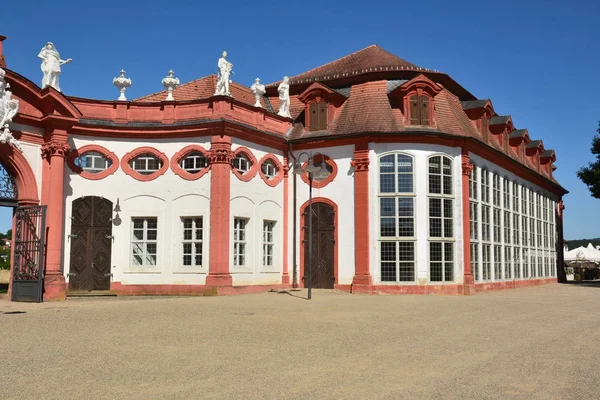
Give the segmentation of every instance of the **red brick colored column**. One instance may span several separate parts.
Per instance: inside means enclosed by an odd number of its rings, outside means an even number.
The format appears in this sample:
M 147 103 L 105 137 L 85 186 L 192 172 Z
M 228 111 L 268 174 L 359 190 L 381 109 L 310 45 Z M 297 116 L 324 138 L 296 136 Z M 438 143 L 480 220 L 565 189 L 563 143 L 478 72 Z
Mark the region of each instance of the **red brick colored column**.
M 463 248 L 464 276 L 463 280 L 464 290 L 464 294 L 471 295 L 471 288 L 474 282 L 474 280 L 471 269 L 470 244 L 470 207 L 469 184 L 469 177 L 473 168 L 467 150 L 463 148 L 462 153 L 462 199 L 463 221 Z
M 352 284 L 352 292 L 370 292 L 372 284 L 372 277 L 370 274 L 370 265 L 369 248 L 370 244 L 369 229 L 369 155 L 368 142 L 363 142 L 356 145 L 351 164 L 354 168 L 354 197 L 355 219 L 355 273 Z
M 50 136 L 50 140 L 42 146 L 42 157 L 49 160 L 49 169 L 45 169 L 49 174 L 49 190 L 47 196 L 47 239 L 46 261 L 44 283 L 44 300 L 66 300 L 66 283 L 62 268 L 62 256 L 64 240 L 63 235 L 64 213 L 64 172 L 65 160 L 69 147 L 67 143 L 67 131 L 55 129 Z
M 288 206 L 289 188 L 288 186 L 289 166 L 288 154 L 286 150 L 283 159 L 283 233 L 283 263 L 282 284 L 286 285 L 290 284 L 289 267 L 288 261 L 289 255 L 288 249 L 289 245 L 289 204 Z
M 232 279 L 229 268 L 230 208 L 230 185 L 232 156 L 231 145 L 231 138 L 226 136 L 213 136 L 211 142 L 211 148 L 208 155 L 211 171 L 210 224 L 210 250 L 209 273 L 206 279 L 206 286 L 217 287 L 232 286 Z

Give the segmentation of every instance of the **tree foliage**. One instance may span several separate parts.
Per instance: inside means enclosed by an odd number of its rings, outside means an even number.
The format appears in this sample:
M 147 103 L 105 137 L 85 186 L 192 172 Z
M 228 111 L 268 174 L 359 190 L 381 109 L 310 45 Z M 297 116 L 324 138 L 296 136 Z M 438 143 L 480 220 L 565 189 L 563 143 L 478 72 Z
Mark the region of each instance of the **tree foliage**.
M 592 154 L 596 156 L 596 162 L 590 162 L 587 167 L 583 167 L 577 172 L 577 176 L 587 185 L 593 197 L 600 199 L 600 127 L 600 123 L 597 133 L 592 140 L 592 145 L 591 150 Z

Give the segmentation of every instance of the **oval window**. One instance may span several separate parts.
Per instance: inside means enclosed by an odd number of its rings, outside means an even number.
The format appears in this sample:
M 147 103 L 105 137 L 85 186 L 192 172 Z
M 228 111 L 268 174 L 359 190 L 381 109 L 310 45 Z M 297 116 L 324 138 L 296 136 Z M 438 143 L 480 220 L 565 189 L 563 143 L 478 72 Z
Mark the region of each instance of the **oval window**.
M 277 174 L 278 172 L 278 168 L 273 161 L 269 160 L 266 160 L 261 166 L 261 170 L 265 177 L 270 180 L 274 178 Z
M 160 170 L 162 166 L 162 161 L 151 153 L 143 153 L 129 161 L 130 167 L 137 172 L 142 175 L 150 175 Z
M 180 167 L 185 171 L 189 173 L 194 174 L 199 172 L 204 169 L 207 165 L 207 161 L 205 156 L 200 152 L 192 152 L 181 159 L 180 163 Z
M 232 166 L 242 175 L 246 173 L 250 170 L 252 166 L 252 162 L 249 159 L 245 154 L 240 152 L 235 157 L 232 162 Z
M 94 151 L 90 151 L 85 153 L 78 157 L 74 160 L 74 164 L 79 167 L 84 171 L 90 173 L 96 174 L 106 170 L 112 165 L 112 161 L 99 152 Z

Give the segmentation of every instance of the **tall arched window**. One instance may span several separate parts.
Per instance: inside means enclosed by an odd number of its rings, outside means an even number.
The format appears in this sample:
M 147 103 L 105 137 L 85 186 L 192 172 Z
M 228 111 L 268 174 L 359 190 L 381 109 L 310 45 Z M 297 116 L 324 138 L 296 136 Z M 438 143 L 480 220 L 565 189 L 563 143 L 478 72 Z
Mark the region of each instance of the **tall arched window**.
M 379 230 L 380 246 L 380 282 L 413 282 L 415 278 L 415 248 L 414 165 L 413 158 L 407 154 L 395 153 L 379 157 L 379 204 L 380 226 Z
M 476 281 L 480 279 L 479 270 L 479 217 L 478 207 L 479 209 L 478 200 L 478 169 L 476 165 L 473 165 L 469 177 L 469 195 L 470 201 L 469 205 L 470 225 L 470 249 L 471 271 L 473 276 Z
M 446 156 L 431 156 L 428 161 L 428 188 L 429 196 L 428 200 L 429 216 L 429 243 L 430 281 L 437 282 L 446 282 L 454 280 L 454 209 L 452 166 L 452 160 Z
M 488 170 L 482 167 L 481 172 L 481 205 L 482 227 L 482 269 L 481 280 L 491 280 L 491 217 L 490 194 L 490 174 Z

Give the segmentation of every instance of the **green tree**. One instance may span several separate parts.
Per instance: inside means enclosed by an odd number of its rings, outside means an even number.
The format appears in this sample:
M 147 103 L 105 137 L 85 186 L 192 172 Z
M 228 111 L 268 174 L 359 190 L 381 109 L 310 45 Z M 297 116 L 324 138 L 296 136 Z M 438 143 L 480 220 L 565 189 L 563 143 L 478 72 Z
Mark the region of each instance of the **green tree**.
M 12 239 L 12 229 L 9 229 L 6 234 L 5 237 L 6 238 L 10 240 Z
M 6 269 L 6 270 L 10 269 L 10 249 L 8 248 L 4 248 L 0 247 L 0 269 Z
M 577 172 L 577 176 L 587 185 L 593 197 L 600 199 L 600 135 L 600 122 L 599 127 L 592 140 L 592 145 L 591 150 L 592 154 L 596 156 L 596 162 L 590 162 L 587 167 L 583 167 Z

